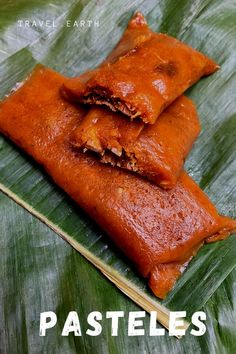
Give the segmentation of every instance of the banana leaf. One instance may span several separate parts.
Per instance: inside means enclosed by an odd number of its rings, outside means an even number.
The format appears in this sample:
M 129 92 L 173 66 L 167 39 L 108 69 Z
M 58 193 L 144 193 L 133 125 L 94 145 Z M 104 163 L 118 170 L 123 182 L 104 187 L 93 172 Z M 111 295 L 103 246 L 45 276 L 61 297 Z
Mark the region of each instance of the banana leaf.
M 189 90 L 188 95 L 195 100 L 202 121 L 202 132 L 186 164 L 186 169 L 208 194 L 216 204 L 220 212 L 235 217 L 236 178 L 235 149 L 235 109 L 232 95 L 235 69 L 235 41 L 236 29 L 234 24 L 236 9 L 233 1 L 152 1 L 144 2 L 138 1 L 124 2 L 94 1 L 80 2 L 72 1 L 56 9 L 59 20 L 56 29 L 30 34 L 26 30 L 18 34 L 18 44 L 13 49 L 14 43 L 8 39 L 16 33 L 14 11 L 8 9 L 4 20 L 5 25 L 0 28 L 7 55 L 1 57 L 0 72 L 1 84 L 0 93 L 2 97 L 31 70 L 38 60 L 66 75 L 76 75 L 98 64 L 115 45 L 133 12 L 139 8 L 145 14 L 153 30 L 166 32 L 183 40 L 214 58 L 222 67 L 220 72 L 209 78 L 203 80 Z M 100 265 L 108 277 L 118 277 L 141 294 L 145 309 L 156 308 L 165 316 L 166 309 L 187 310 L 188 315 L 203 306 L 235 266 L 236 246 L 235 236 L 219 243 L 205 246 L 191 264 L 168 297 L 164 302 L 157 301 L 150 293 L 143 280 L 139 278 L 126 260 L 109 241 L 92 221 L 58 189 L 35 163 L 2 137 L 0 143 L 0 176 L 1 190 L 47 224 L 86 256 L 90 255 L 90 261 Z M 210 330 L 215 344 L 209 344 L 206 336 L 198 340 L 180 340 L 187 343 L 186 348 L 193 343 L 201 350 L 206 347 L 217 352 L 217 343 L 227 350 L 233 348 L 230 329 L 226 329 L 222 339 L 214 319 L 216 307 L 209 305 L 208 310 L 212 318 Z M 33 1 L 28 7 L 25 2 L 15 2 L 17 16 L 27 17 L 28 10 L 33 18 L 46 18 L 52 3 Z M 100 19 L 100 27 L 69 28 L 65 25 L 68 18 L 72 20 Z M 163 346 L 163 352 L 172 346 L 175 351 L 182 350 L 179 344 L 171 344 L 173 340 L 158 340 Z M 19 319 L 23 328 L 25 341 L 27 338 L 28 324 L 24 318 L 24 314 L 20 314 Z M 70 271 L 74 277 L 75 269 L 81 270 L 73 263 Z M 128 295 L 140 304 L 134 293 Z M 233 281 L 231 281 L 228 287 L 232 292 Z M 36 284 L 38 274 L 32 276 Z M 231 296 L 228 303 L 232 305 L 233 300 Z M 219 300 L 224 291 L 219 292 Z M 25 248 L 31 253 L 29 245 Z M 21 256 L 17 253 L 15 261 Z M 160 318 L 164 325 L 166 319 Z M 117 348 L 113 341 L 112 348 Z
M 0 337 L 0 353 L 22 354 L 55 353 L 61 354 L 68 353 L 85 354 L 89 353 L 108 354 L 132 353 L 137 354 L 149 353 L 176 354 L 202 353 L 207 354 L 234 354 L 236 349 L 236 336 L 235 332 L 236 320 L 236 298 L 235 294 L 236 284 L 236 270 L 233 270 L 203 308 L 207 316 L 207 331 L 203 337 L 196 337 L 187 335 L 180 340 L 167 336 L 155 338 L 148 335 L 141 337 L 127 337 L 127 311 L 140 311 L 140 308 L 133 303 L 108 281 L 73 249 L 46 226 L 5 196 L 0 195 L 1 217 L 2 216 L 0 245 L 1 249 L 0 266 L 0 314 L 1 318 Z M 110 323 L 103 321 L 103 333 L 97 337 L 76 337 L 72 335 L 68 337 L 61 337 L 61 333 L 68 311 L 75 310 L 79 313 L 82 328 L 86 330 L 86 322 L 88 313 L 95 310 L 100 311 L 104 314 L 108 309 L 112 311 L 123 310 L 126 315 L 124 320 L 120 322 L 118 337 L 112 337 Z M 39 315 L 41 311 L 52 311 L 56 312 L 58 319 L 58 325 L 49 331 L 45 337 L 39 337 Z M 149 321 L 147 317 L 144 321 L 144 327 L 148 334 Z

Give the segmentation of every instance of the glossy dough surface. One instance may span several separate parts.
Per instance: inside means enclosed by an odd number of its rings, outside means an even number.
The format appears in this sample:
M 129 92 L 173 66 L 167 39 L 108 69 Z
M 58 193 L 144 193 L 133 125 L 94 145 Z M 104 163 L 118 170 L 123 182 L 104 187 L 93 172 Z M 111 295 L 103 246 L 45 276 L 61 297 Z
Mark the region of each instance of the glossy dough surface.
M 143 19 L 140 23 L 140 31 L 144 30 L 143 40 L 137 41 L 132 48 L 126 51 L 111 62 L 109 61 L 94 71 L 85 84 L 81 86 L 80 80 L 68 83 L 65 88 L 70 95 L 84 103 L 107 105 L 112 110 L 121 112 L 133 119 L 138 118 L 142 119 L 145 123 L 153 124 L 166 107 L 203 76 L 208 75 L 216 71 L 219 67 L 214 61 L 180 41 L 170 36 L 160 33 L 148 32 L 147 26 L 143 17 L 140 13 L 138 16 Z M 126 31 L 132 31 L 132 25 L 130 25 Z M 131 23 L 135 23 L 135 16 Z
M 100 160 L 105 163 L 124 168 L 138 173 L 146 177 L 152 181 L 166 189 L 173 188 L 176 183 L 182 169 L 185 160 L 191 148 L 193 143 L 200 131 L 200 124 L 195 106 L 191 100 L 184 96 L 180 96 L 177 100 L 168 107 L 161 115 L 154 125 L 147 125 L 139 121 L 130 122 L 119 113 L 119 115 L 105 108 L 98 107 L 92 108 L 84 118 L 76 130 L 73 138 L 73 142 L 76 147 L 89 149 L 99 153 L 101 157 Z
M 70 142 L 71 135 L 86 112 L 80 107 L 69 103 L 61 98 L 59 91 L 66 78 L 42 66 L 38 66 L 25 83 L 0 104 L 0 130 L 41 164 L 58 185 L 62 188 L 100 225 L 119 247 L 135 265 L 141 275 L 149 278 L 150 285 L 155 294 L 160 297 L 164 297 L 171 289 L 186 264 L 202 243 L 212 236 L 214 241 L 225 237 L 236 228 L 236 222 L 226 217 L 219 216 L 216 209 L 207 197 L 190 177 L 186 173 L 182 173 L 175 187 L 171 191 L 166 191 L 140 177 L 120 169 L 99 163 L 94 157 L 75 151 Z
M 75 132 L 73 139 L 74 145 L 79 148 L 92 150 L 100 154 L 102 162 L 127 169 L 140 174 L 148 178 L 164 188 L 172 188 L 175 184 L 183 167 L 183 163 L 200 131 L 200 126 L 198 116 L 193 103 L 187 98 L 182 96 L 161 114 L 158 120 L 152 125 L 146 124 L 141 121 L 135 120 L 131 122 L 121 113 L 116 113 L 105 107 L 92 106 L 88 113 L 81 122 Z M 148 27 L 142 15 L 138 12 L 131 20 L 126 30 L 117 45 L 100 67 L 106 66 L 107 63 L 113 62 L 133 48 L 150 39 L 153 33 Z M 86 83 L 93 74 L 93 70 L 82 75 L 78 78 L 68 80 L 64 86 L 64 96 L 71 101 L 76 100 L 79 87 L 82 90 L 86 88 Z

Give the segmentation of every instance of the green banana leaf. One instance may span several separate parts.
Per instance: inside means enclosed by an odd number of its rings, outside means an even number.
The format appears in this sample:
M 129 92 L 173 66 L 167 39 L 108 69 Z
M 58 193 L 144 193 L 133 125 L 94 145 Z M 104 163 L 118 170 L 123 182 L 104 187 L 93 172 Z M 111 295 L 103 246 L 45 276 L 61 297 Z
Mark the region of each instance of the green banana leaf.
M 117 42 L 133 12 L 139 8 L 145 14 L 153 30 L 166 32 L 183 40 L 217 60 L 223 69 L 212 77 L 203 80 L 189 90 L 188 95 L 195 100 L 201 118 L 203 130 L 186 164 L 186 168 L 216 204 L 221 213 L 235 217 L 236 182 L 235 149 L 235 112 L 233 95 L 234 76 L 236 64 L 235 55 L 235 21 L 236 9 L 233 1 L 129 1 L 115 1 L 59 2 L 32 1 L 30 5 L 25 2 L 12 2 L 16 7 L 9 9 L 5 0 L 5 11 L 1 12 L 0 30 L 4 54 L 0 49 L 0 93 L 2 97 L 31 70 L 38 60 L 66 75 L 76 75 L 99 64 Z M 189 315 L 204 305 L 227 276 L 225 281 L 214 297 L 207 303 L 206 311 L 209 317 L 207 334 L 198 339 L 188 335 L 179 341 L 173 338 L 158 338 L 132 339 L 122 336 L 122 340 L 110 338 L 109 328 L 105 326 L 105 342 L 99 338 L 61 339 L 59 329 L 44 339 L 37 336 L 37 317 L 40 311 L 46 311 L 45 304 L 65 320 L 66 314 L 77 305 L 85 322 L 87 313 L 103 303 L 103 312 L 109 308 L 134 310 L 136 306 L 120 295 L 66 244 L 55 240 L 51 231 L 14 205 L 14 210 L 10 213 L 3 211 L 5 229 L 2 233 L 3 254 L 0 273 L 4 291 L 2 295 L 0 308 L 4 321 L 0 351 L 7 352 L 54 352 L 89 352 L 138 352 L 187 352 L 194 350 L 205 353 L 235 352 L 235 324 L 231 319 L 234 297 L 235 271 L 228 275 L 235 266 L 236 242 L 234 237 L 219 243 L 205 246 L 191 264 L 167 299 L 161 303 L 161 308 L 187 310 Z M 76 247 L 80 244 L 91 253 L 137 287 L 158 308 L 159 304 L 150 293 L 143 280 L 138 277 L 127 261 L 107 239 L 94 223 L 58 189 L 35 163 L 2 137 L 0 143 L 0 184 L 3 191 L 48 224 Z M 18 31 L 16 44 L 11 38 L 16 38 L 16 21 L 20 18 L 57 18 L 57 28 L 37 31 Z M 101 26 L 88 28 L 67 28 L 65 24 L 68 18 L 72 20 L 99 19 Z M 24 221 L 29 218 L 22 234 L 10 225 L 18 225 L 16 214 L 20 212 Z M 30 223 L 34 223 L 40 237 L 29 241 L 33 234 Z M 84 281 L 90 296 L 84 300 Z M 9 343 L 15 331 L 19 335 Z M 3 198 L 3 205 L 9 203 Z M 9 297 L 14 299 L 10 304 Z M 122 326 L 121 333 L 126 331 Z M 30 288 L 34 296 L 30 296 Z
M 155 354 L 187 354 L 192 353 L 215 354 L 233 354 L 236 350 L 236 336 L 235 332 L 236 322 L 236 270 L 233 270 L 203 308 L 207 316 L 207 331 L 203 337 L 196 337 L 187 335 L 179 340 L 173 337 L 166 336 L 162 337 L 127 337 L 127 315 L 129 311 L 141 311 L 138 307 L 102 276 L 90 263 L 86 261 L 72 248 L 46 226 L 5 196 L 0 195 L 1 217 L 2 216 L 0 245 L 1 249 L 0 266 L 0 314 L 1 318 L 0 337 L 0 353 L 15 354 L 47 354 L 55 353 L 60 354 L 71 353 L 88 354 L 92 353 L 105 354 L 119 354 L 123 353 L 144 354 L 150 353 Z M 72 335 L 68 337 L 61 337 L 61 333 L 66 317 L 71 310 L 76 310 L 79 315 L 82 328 L 86 330 L 87 316 L 90 311 L 100 311 L 104 314 L 108 310 L 115 311 L 120 310 L 125 311 L 126 316 L 124 320 L 120 322 L 118 337 L 112 337 L 110 323 L 102 321 L 103 329 L 101 336 L 95 337 L 76 337 Z M 43 311 L 55 311 L 58 317 L 58 325 L 49 331 L 45 337 L 39 337 L 39 314 Z M 148 334 L 149 321 L 147 317 L 144 321 L 144 327 Z

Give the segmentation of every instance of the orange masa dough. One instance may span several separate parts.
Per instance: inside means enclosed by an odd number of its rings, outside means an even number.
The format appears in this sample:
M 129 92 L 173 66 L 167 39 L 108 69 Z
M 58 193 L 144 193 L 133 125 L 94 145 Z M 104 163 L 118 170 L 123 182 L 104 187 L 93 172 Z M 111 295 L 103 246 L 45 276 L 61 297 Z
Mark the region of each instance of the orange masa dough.
M 185 97 L 181 97 L 163 112 L 155 124 L 151 125 L 136 120 L 131 123 L 123 114 L 113 112 L 109 109 L 102 107 L 97 107 L 93 106 L 81 122 L 75 132 L 73 139 L 73 144 L 79 148 L 92 150 L 100 154 L 102 162 L 128 169 L 138 173 L 148 178 L 164 188 L 172 188 L 175 184 L 183 166 L 184 161 L 190 150 L 194 141 L 200 132 L 200 125 L 196 110 L 192 102 Z M 131 20 L 127 28 L 118 44 L 113 50 L 105 61 L 100 65 L 103 66 L 108 62 L 112 62 L 117 58 L 136 46 L 150 39 L 153 33 L 148 27 L 142 15 L 138 12 Z M 81 75 L 79 78 L 68 80 L 64 86 L 63 94 L 72 101 L 77 99 L 74 93 L 78 88 L 79 84 L 82 88 L 87 79 L 94 74 L 91 71 Z
M 162 187 L 166 189 L 173 188 L 176 183 L 182 169 L 185 160 L 191 148 L 193 143 L 200 131 L 200 124 L 195 107 L 191 100 L 181 95 L 177 100 L 168 107 L 161 115 L 154 125 L 148 125 L 135 121 L 131 123 L 124 117 L 113 112 L 101 107 L 92 108 L 84 118 L 76 130 L 73 139 L 73 144 L 78 147 L 93 150 L 100 154 L 102 162 L 121 167 L 138 173 L 146 177 Z M 139 129 L 139 135 L 136 133 Z
M 170 291 L 183 268 L 195 252 L 205 241 L 226 238 L 236 227 L 236 222 L 227 217 L 219 216 L 214 206 L 207 197 L 196 184 L 186 173 L 182 173 L 176 185 L 172 190 L 166 191 L 144 179 L 127 171 L 101 164 L 92 156 L 75 151 L 70 142 L 71 135 L 86 112 L 79 106 L 73 105 L 61 98 L 59 91 L 62 84 L 67 79 L 56 72 L 39 65 L 22 86 L 15 91 L 0 104 L 0 131 L 17 144 L 43 166 L 56 183 L 70 195 L 106 232 L 110 237 L 135 265 L 141 275 L 148 278 L 150 286 L 156 295 L 163 298 Z
M 81 79 L 76 80 L 69 82 L 65 85 L 65 90 L 71 97 L 85 103 L 107 105 L 111 110 L 121 112 L 133 119 L 140 118 L 146 123 L 153 124 L 165 108 L 186 90 L 203 76 L 214 73 L 219 67 L 214 61 L 180 41 L 172 37 L 165 34 L 152 32 L 147 35 L 147 26 L 144 18 L 142 17 L 140 32 L 144 27 L 144 40 L 140 41 L 122 55 L 122 54 L 98 68 L 81 84 Z M 126 31 L 132 31 L 132 25 L 130 25 Z
M 87 130 L 89 128 L 90 122 L 92 123 L 96 120 L 101 119 L 101 115 L 100 112 L 104 113 L 102 124 L 104 125 L 103 142 L 99 140 L 98 132 L 95 131 L 96 127 L 95 126 L 90 130 L 91 136 L 87 135 L 81 138 L 84 146 L 84 139 L 86 139 L 87 146 L 86 147 L 98 152 L 108 147 L 114 152 L 122 149 L 119 140 L 119 136 L 121 135 L 126 139 L 133 140 L 137 137 L 145 125 L 141 122 L 136 122 L 133 124 L 128 124 L 129 122 L 122 119 L 115 120 L 114 117 L 122 117 L 122 115 L 116 115 L 105 109 L 92 107 L 89 113 L 83 121 Z M 126 30 L 117 45 L 108 56 L 99 66 L 102 67 L 114 62 L 121 56 L 124 55 L 136 46 L 151 38 L 152 32 L 149 28 L 143 16 L 140 12 L 137 12 L 130 21 Z M 96 70 L 91 70 L 75 78 L 69 79 L 62 85 L 62 93 L 64 97 L 72 101 L 77 101 L 77 94 L 78 90 L 82 91 L 86 89 L 86 84 L 93 75 Z M 105 140 L 110 142 L 103 147 L 102 145 Z M 79 129 L 78 131 L 77 137 L 79 140 Z M 117 134 L 114 134 L 114 130 L 116 130 Z M 77 140 L 77 147 L 79 142 Z
M 116 46 L 107 57 L 99 66 L 100 69 L 105 65 L 114 63 L 118 58 L 124 55 L 137 46 L 151 38 L 153 33 L 147 24 L 145 19 L 141 13 L 137 12 L 131 19 L 128 24 L 127 28 L 120 40 Z M 73 100 L 78 100 L 78 94 L 83 93 L 86 88 L 86 85 L 89 79 L 93 76 L 97 69 L 86 72 L 78 77 L 72 78 L 66 81 L 63 86 L 64 90 L 64 95 L 68 97 Z

